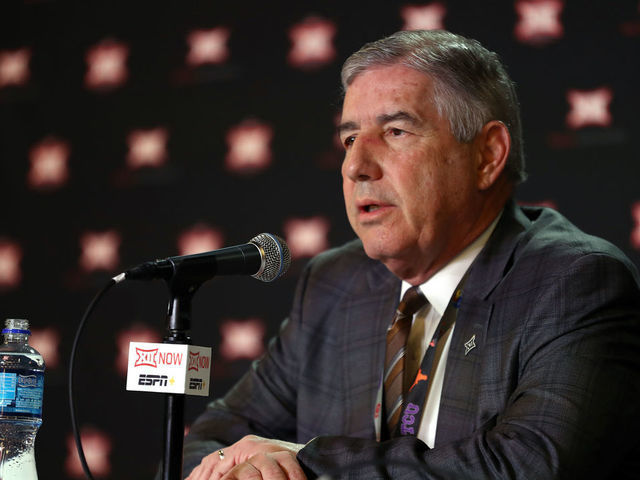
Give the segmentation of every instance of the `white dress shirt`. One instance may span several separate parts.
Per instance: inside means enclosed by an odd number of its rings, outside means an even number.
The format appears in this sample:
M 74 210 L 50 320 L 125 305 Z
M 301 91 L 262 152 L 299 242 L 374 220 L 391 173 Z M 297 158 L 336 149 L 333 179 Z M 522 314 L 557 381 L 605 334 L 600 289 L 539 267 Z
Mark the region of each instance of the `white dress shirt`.
M 438 324 L 459 284 L 473 261 L 487 242 L 501 215 L 498 216 L 489 227 L 473 242 L 445 266 L 419 287 L 428 300 L 428 304 L 415 314 L 414 320 L 420 316 L 424 316 L 424 334 L 422 338 L 421 359 L 424 354 Z M 436 430 L 445 369 L 453 331 L 455 327 L 454 323 L 447 338 L 434 374 L 431 379 L 426 403 L 417 436 L 431 448 L 435 445 Z M 411 287 L 409 283 L 402 281 L 401 298 L 405 291 Z

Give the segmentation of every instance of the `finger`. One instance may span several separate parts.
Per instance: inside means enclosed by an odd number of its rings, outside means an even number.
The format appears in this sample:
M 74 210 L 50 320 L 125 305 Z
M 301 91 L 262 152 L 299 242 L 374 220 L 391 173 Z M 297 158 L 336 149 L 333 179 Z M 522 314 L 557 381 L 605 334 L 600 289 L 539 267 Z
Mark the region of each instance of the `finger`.
M 255 435 L 247 435 L 232 445 L 225 448 L 224 453 L 225 458 L 222 460 L 216 452 L 217 457 L 212 469 L 209 477 L 204 477 L 208 480 L 218 480 L 237 465 L 247 461 L 250 457 L 259 453 L 261 449 L 271 447 L 271 443 L 262 438 Z
M 218 480 L 224 476 L 228 472 L 236 465 L 235 462 L 229 459 L 219 460 L 211 470 L 210 476 L 205 478 L 208 480 Z
M 199 476 L 199 472 L 201 469 L 200 464 L 193 469 L 189 475 L 185 480 L 198 480 Z
M 279 463 L 269 454 L 259 454 L 252 457 L 247 461 L 236 466 L 229 471 L 226 475 L 222 477 L 222 480 L 256 480 L 260 479 L 269 480 L 287 480 L 286 472 L 282 469 Z
M 233 468 L 229 470 L 230 471 L 219 480 L 275 480 L 268 477 L 264 477 L 260 471 L 253 465 L 248 462 L 248 461 L 237 465 Z
M 215 468 L 220 461 L 220 457 L 217 451 L 203 458 L 200 464 L 195 468 L 187 479 L 188 480 L 215 480 L 219 479 L 220 475 L 214 475 Z
M 187 478 L 186 480 L 200 480 L 209 479 L 208 470 L 202 463 L 195 468 Z
M 199 473 L 201 469 L 201 465 L 198 465 L 193 469 L 189 475 L 185 480 L 198 480 L 199 478 Z
M 275 452 L 277 453 L 267 454 L 270 456 L 279 464 L 281 469 L 285 472 L 286 477 L 290 480 L 308 480 L 294 453 L 287 451 Z

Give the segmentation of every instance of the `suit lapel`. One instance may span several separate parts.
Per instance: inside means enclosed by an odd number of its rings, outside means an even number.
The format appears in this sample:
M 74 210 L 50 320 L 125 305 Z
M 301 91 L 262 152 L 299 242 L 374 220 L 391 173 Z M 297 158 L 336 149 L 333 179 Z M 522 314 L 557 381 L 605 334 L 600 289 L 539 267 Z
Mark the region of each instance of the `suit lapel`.
M 368 273 L 367 289 L 350 296 L 345 306 L 344 314 L 343 333 L 344 371 L 346 399 L 346 411 L 354 413 L 347 417 L 347 431 L 354 435 L 359 434 L 373 437 L 375 433 L 373 419 L 378 388 L 384 364 L 386 341 L 386 331 L 393 316 L 399 298 L 401 282 L 388 271 L 384 265 L 380 264 Z
M 474 418 L 477 387 L 475 380 L 478 376 L 481 361 L 481 357 L 486 340 L 486 331 L 492 308 L 492 304 L 485 302 L 478 302 L 471 298 L 463 296 L 452 337 L 447 362 L 439 412 L 436 439 L 436 445 L 441 445 L 470 434 L 474 429 Z
M 477 419 L 478 391 L 478 381 L 486 344 L 488 340 L 487 334 L 493 308 L 491 293 L 503 279 L 507 273 L 520 236 L 530 223 L 514 202 L 510 201 L 506 205 L 501 219 L 491 237 L 470 268 L 468 278 L 465 284 L 448 355 L 439 413 L 436 440 L 436 446 L 451 442 L 469 435 L 482 425 L 477 424 L 487 419 Z

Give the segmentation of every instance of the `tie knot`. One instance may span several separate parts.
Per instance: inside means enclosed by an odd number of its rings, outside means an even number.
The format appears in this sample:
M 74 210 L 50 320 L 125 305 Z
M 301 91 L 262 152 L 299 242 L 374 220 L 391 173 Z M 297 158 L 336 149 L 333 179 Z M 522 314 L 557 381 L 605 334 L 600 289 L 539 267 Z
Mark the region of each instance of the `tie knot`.
M 403 296 L 399 304 L 397 309 L 400 314 L 408 316 L 412 315 L 428 302 L 426 298 L 421 291 L 419 287 L 415 286 L 408 289 Z

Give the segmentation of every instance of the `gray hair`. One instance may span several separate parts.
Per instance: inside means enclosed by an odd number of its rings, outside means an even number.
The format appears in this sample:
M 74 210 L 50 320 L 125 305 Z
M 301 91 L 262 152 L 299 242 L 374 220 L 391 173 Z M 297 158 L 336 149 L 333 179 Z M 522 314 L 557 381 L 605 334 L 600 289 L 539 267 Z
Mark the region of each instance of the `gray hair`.
M 355 78 L 369 68 L 380 66 L 403 65 L 428 75 L 434 81 L 434 104 L 440 116 L 449 120 L 451 132 L 458 141 L 466 143 L 472 141 L 486 123 L 492 120 L 502 121 L 508 128 L 511 138 L 511 148 L 505 169 L 506 173 L 515 184 L 526 180 L 522 139 L 522 132 L 519 107 L 514 84 L 509 77 L 497 54 L 486 49 L 478 41 L 445 31 L 401 31 L 380 40 L 367 44 L 348 58 L 342 67 L 342 85 L 345 92 Z

